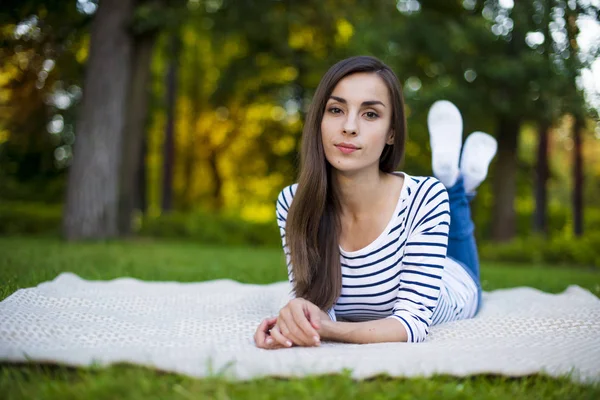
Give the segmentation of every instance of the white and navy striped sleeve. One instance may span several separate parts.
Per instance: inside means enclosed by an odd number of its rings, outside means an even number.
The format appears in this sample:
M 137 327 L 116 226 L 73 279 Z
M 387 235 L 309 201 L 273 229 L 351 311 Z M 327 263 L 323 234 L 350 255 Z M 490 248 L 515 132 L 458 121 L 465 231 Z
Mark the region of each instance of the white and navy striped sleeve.
M 417 186 L 415 195 L 408 207 L 406 224 L 408 231 L 405 251 L 402 262 L 401 278 L 393 313 L 389 318 L 395 318 L 403 324 L 408 336 L 407 342 L 420 342 L 426 339 L 432 320 L 433 312 L 439 300 L 441 280 L 447 251 L 450 217 L 448 195 L 444 186 L 436 178 L 427 178 Z
M 291 261 L 291 254 L 286 241 L 286 220 L 291 203 L 297 188 L 297 184 L 296 184 L 285 187 L 279 194 L 276 205 L 276 214 L 277 222 L 280 232 L 283 250 L 284 252 L 287 266 L 288 278 L 289 282 L 293 285 L 294 278 L 293 277 L 293 271 Z M 332 321 L 337 321 L 333 307 L 327 313 Z
M 277 222 L 280 232 L 283 250 L 284 252 L 286 261 L 289 281 L 293 284 L 293 275 L 291 263 L 291 257 L 289 249 L 286 242 L 286 222 L 287 216 L 295 191 L 295 185 L 291 185 L 283 189 L 279 194 L 276 205 L 276 214 Z

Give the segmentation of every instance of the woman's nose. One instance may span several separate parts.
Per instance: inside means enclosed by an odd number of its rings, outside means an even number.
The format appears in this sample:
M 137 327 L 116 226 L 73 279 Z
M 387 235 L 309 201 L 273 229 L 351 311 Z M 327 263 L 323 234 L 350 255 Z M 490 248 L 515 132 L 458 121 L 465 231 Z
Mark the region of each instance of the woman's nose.
M 343 131 L 345 134 L 356 135 L 357 133 L 357 125 L 355 119 L 351 117 L 350 117 L 345 120 L 345 122 L 343 127 Z

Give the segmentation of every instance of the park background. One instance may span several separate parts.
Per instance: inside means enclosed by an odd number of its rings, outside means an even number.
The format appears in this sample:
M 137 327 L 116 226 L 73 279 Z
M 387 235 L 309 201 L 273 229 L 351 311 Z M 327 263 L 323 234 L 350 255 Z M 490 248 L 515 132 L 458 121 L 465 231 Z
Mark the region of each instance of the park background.
M 113 279 L 124 275 L 149 280 L 195 281 L 224 278 L 257 284 L 286 279 L 286 274 L 275 217 L 275 201 L 279 190 L 295 181 L 303 120 L 320 77 L 338 60 L 359 54 L 376 56 L 392 67 L 403 85 L 408 121 L 408 139 L 403 170 L 413 175 L 431 175 L 426 116 L 431 103 L 442 98 L 454 102 L 464 115 L 465 135 L 476 130 L 488 132 L 498 139 L 499 151 L 472 207 L 482 262 L 483 290 L 525 285 L 556 293 L 575 283 L 600 295 L 600 124 L 600 0 L 100 0 L 2 0 L 0 10 L 0 300 L 20 288 L 32 286 L 70 270 L 87 279 Z M 51 393 L 57 398 L 90 396 L 96 390 L 113 398 L 118 390 L 145 398 L 173 392 L 173 386 L 216 393 L 264 393 L 266 397 L 289 393 L 311 398 L 303 387 L 321 390 L 324 397 L 388 392 L 444 393 L 444 398 L 496 390 L 499 397 L 526 398 L 533 394 L 559 398 L 593 393 L 569 382 L 541 377 L 512 381 L 495 378 L 456 381 L 451 379 L 355 384 L 343 377 L 292 382 L 262 381 L 240 386 L 166 376 L 160 381 L 151 372 L 135 369 L 84 372 L 74 381 L 73 372 L 0 365 L 0 392 L 31 398 Z
M 278 245 L 273 204 L 279 190 L 295 181 L 303 118 L 320 77 L 334 62 L 357 53 L 377 56 L 393 68 L 404 85 L 409 137 L 403 169 L 414 175 L 431 175 L 426 119 L 427 110 L 434 100 L 449 99 L 463 111 L 466 135 L 473 130 L 487 131 L 498 139 L 499 151 L 473 208 L 483 258 L 553 261 L 599 265 L 597 248 L 600 244 L 600 132 L 597 118 L 600 105 L 598 1 L 528 1 L 413 1 L 246 1 L 200 0 L 116 2 L 73 1 L 3 1 L 0 76 L 0 233 L 5 234 L 61 234 L 70 239 L 102 239 L 134 235 L 191 239 L 205 243 Z M 511 244 L 486 246 L 491 241 Z

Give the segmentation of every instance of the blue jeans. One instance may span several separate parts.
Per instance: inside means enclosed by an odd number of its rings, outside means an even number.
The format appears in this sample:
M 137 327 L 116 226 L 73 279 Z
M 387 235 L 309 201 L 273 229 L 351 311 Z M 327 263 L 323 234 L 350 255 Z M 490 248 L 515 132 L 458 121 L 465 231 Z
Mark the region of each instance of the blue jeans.
M 447 252 L 447 256 L 458 262 L 464 268 L 474 281 L 478 289 L 478 300 L 477 313 L 480 308 L 482 291 L 480 281 L 479 263 L 477 247 L 474 235 L 474 225 L 471 217 L 470 204 L 471 200 L 475 197 L 475 194 L 467 194 L 464 189 L 462 177 L 459 177 L 455 185 L 447 189 L 449 197 L 449 204 L 451 219 Z

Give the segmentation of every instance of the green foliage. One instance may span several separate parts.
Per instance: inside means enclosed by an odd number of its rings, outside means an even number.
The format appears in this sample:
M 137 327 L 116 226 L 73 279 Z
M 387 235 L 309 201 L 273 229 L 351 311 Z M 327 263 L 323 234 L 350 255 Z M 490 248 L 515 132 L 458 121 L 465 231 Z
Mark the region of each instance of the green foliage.
M 269 223 L 253 223 L 230 217 L 222 216 L 217 214 L 199 213 L 190 214 L 188 213 L 175 212 L 156 217 L 143 217 L 140 222 L 136 233 L 141 236 L 168 239 L 183 239 L 205 244 L 236 246 L 241 245 L 277 247 L 281 245 L 280 233 L 275 222 Z M 49 205 L 40 203 L 2 202 L 0 206 L 0 235 L 59 235 L 62 217 L 62 207 L 57 205 Z
M 14 203 L 0 202 L 0 235 L 27 235 L 32 234 L 37 235 L 58 234 L 61 224 L 61 216 L 62 218 L 61 206 L 52 206 L 41 203 Z
M 292 181 L 297 165 L 297 151 L 305 109 L 321 76 L 332 63 L 349 55 L 366 54 L 377 56 L 392 66 L 404 84 L 409 132 L 405 169 L 413 175 L 431 174 L 425 114 L 433 101 L 443 98 L 456 102 L 465 118 L 465 133 L 480 129 L 497 135 L 498 116 L 506 113 L 535 125 L 542 120 L 554 121 L 566 112 L 579 114 L 585 103 L 574 82 L 579 70 L 597 57 L 599 50 L 595 45 L 583 62 L 571 40 L 557 42 L 549 27 L 571 39 L 580 16 L 597 16 L 597 5 L 563 1 L 519 2 L 508 8 L 496 0 L 470 1 L 421 0 L 419 11 L 409 9 L 407 0 L 384 2 L 308 0 L 301 2 L 263 0 L 233 2 L 139 0 L 129 30 L 136 37 L 157 33 L 159 38 L 153 55 L 153 72 L 147 149 L 144 205 L 154 212 L 160 209 L 165 108 L 165 71 L 172 58 L 166 47 L 170 35 L 177 34 L 182 43 L 176 106 L 173 206 L 180 211 L 219 206 L 226 213 L 241 211 L 247 214 L 268 206 L 274 192 Z M 59 202 L 64 198 L 64 187 L 54 183 L 47 193 L 41 189 L 44 181 L 56 180 L 65 186 L 66 167 L 71 159 L 75 135 L 74 121 L 79 111 L 79 91 L 89 50 L 90 16 L 81 10 L 82 2 L 11 0 L 0 18 L 0 61 L 0 183 L 0 197 L 5 200 Z M 598 177 L 594 151 L 586 155 L 586 202 L 591 204 Z M 566 207 L 550 219 L 550 234 L 562 233 L 569 222 Z M 571 188 L 563 173 L 554 179 L 557 190 L 549 192 L 551 201 L 566 197 Z M 54 92 L 68 93 L 73 103 L 68 109 L 57 108 L 47 97 Z M 518 210 L 518 236 L 531 234 L 531 216 Z M 55 116 L 64 118 L 63 132 L 48 134 L 47 125 Z M 484 239 L 491 233 L 491 220 L 481 215 L 476 224 Z M 528 45 L 524 37 L 529 31 L 545 34 L 543 45 Z M 14 35 L 16 25 L 33 17 L 34 23 L 26 35 Z M 519 169 L 517 180 L 532 185 L 533 168 Z M 55 149 L 65 150 L 66 159 L 55 160 Z M 551 164 L 564 165 L 551 151 Z M 588 148 L 598 147 L 597 141 L 590 136 Z M 18 184 L 3 184 L 2 177 L 10 178 Z M 192 229 L 180 226 L 188 238 Z M 52 68 L 46 71 L 45 61 L 53 61 Z
M 66 185 L 66 174 L 60 173 L 55 176 L 35 176 L 30 179 L 24 180 L 17 179 L 3 175 L 0 171 L 0 202 L 4 201 L 11 202 L 23 202 L 30 203 L 32 198 L 41 204 L 61 204 L 64 198 L 64 193 Z
M 568 235 L 573 231 L 572 226 L 572 210 L 565 207 L 552 207 L 548 209 L 547 220 L 547 229 L 550 237 L 554 237 Z M 489 208 L 477 206 L 473 217 L 476 228 L 476 236 L 478 240 L 483 241 L 489 240 L 492 227 L 492 215 Z M 526 238 L 530 237 L 532 234 L 533 216 L 530 210 L 516 210 L 516 215 L 517 237 Z M 596 208 L 588 208 L 584 210 L 584 231 L 586 236 L 595 232 L 600 232 L 600 209 Z
M 596 231 L 579 238 L 567 237 L 555 237 L 548 239 L 534 236 L 527 238 L 519 238 L 505 244 L 491 243 L 485 243 L 479 247 L 481 259 L 487 261 L 505 262 L 558 264 L 572 266 L 588 266 L 600 268 L 600 232 Z
M 538 236 L 528 236 L 527 231 L 532 217 L 528 214 L 520 214 L 520 223 L 523 227 L 521 237 L 506 244 L 491 243 L 479 237 L 481 258 L 486 261 L 529 263 L 562 264 L 572 266 L 600 266 L 600 210 L 588 210 L 586 214 L 586 234 L 581 238 L 566 237 L 564 232 L 570 232 L 567 210 L 555 212 L 551 214 L 552 237 L 548 239 Z M 144 216 L 138 222 L 136 232 L 139 237 L 181 240 L 210 245 L 276 247 L 281 245 L 280 234 L 275 222 L 265 223 L 255 223 L 244 221 L 238 218 L 203 212 L 189 213 L 173 212 L 155 217 Z M 0 235 L 59 235 L 62 217 L 62 206 L 39 203 L 5 202 L 0 204 Z M 490 224 L 488 219 L 479 218 L 475 226 Z
M 238 219 L 205 213 L 199 213 L 191 214 L 175 212 L 157 217 L 149 217 L 142 219 L 139 235 L 159 238 L 180 239 L 187 239 L 204 244 L 227 245 L 276 246 L 281 246 L 280 234 L 275 223 L 251 223 Z

